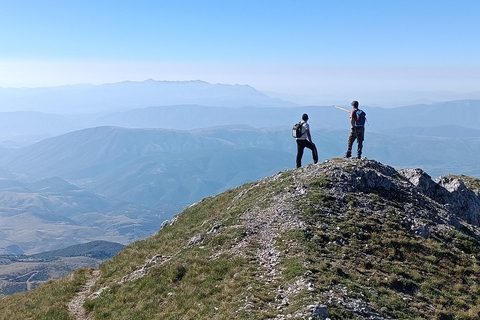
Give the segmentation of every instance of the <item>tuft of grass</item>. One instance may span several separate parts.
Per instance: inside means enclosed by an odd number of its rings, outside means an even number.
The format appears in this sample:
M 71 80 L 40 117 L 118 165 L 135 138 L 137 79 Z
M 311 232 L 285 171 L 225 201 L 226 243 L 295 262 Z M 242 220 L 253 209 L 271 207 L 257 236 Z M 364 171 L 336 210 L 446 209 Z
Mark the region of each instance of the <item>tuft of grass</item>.
M 325 188 L 329 187 L 330 183 L 330 182 L 327 178 L 323 177 L 321 177 L 310 181 L 308 185 L 312 188 Z
M 304 262 L 303 257 L 293 257 L 282 260 L 281 265 L 283 272 L 283 276 L 285 281 L 289 281 L 296 278 L 303 276 L 307 270 L 304 265 Z

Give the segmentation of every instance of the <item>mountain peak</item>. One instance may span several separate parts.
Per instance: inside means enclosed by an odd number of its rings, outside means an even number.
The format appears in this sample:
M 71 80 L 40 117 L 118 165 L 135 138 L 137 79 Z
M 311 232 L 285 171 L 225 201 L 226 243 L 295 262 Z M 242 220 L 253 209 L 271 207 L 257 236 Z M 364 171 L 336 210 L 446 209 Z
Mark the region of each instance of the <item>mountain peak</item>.
M 194 313 L 196 319 L 220 318 L 225 319 L 345 319 L 474 319 L 478 317 L 479 245 L 478 194 L 472 186 L 478 184 L 478 179 L 469 180 L 464 177 L 448 176 L 432 180 L 428 174 L 418 169 L 397 169 L 373 160 L 342 159 L 335 158 L 322 163 L 285 171 L 205 199 L 185 210 L 163 226 L 157 235 L 131 244 L 100 267 L 102 275 L 86 302 L 93 317 L 107 315 L 114 319 L 149 318 L 176 318 Z M 7 310 L 7 299 L 2 301 L 2 311 Z

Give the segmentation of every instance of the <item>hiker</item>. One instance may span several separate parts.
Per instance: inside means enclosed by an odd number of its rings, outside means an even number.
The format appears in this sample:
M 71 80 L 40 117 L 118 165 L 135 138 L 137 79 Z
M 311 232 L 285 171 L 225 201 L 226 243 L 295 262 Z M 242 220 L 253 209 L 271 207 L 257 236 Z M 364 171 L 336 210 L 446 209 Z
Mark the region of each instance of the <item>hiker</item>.
M 309 118 L 307 114 L 303 114 L 301 123 L 300 121 L 302 132 L 301 136 L 296 138 L 297 148 L 296 166 L 297 168 L 301 167 L 301 162 L 304 150 L 305 147 L 312 150 L 312 155 L 315 165 L 318 161 L 318 155 L 316 147 L 312 140 L 309 128 L 309 124 L 307 122 Z
M 357 158 L 361 159 L 364 137 L 364 129 L 365 119 L 366 113 L 358 108 L 359 104 L 355 99 L 351 104 L 352 106 L 352 110 L 350 113 L 351 131 L 348 139 L 348 143 L 347 150 L 345 155 L 346 159 L 351 157 L 353 143 L 357 140 L 358 145 L 357 146 Z

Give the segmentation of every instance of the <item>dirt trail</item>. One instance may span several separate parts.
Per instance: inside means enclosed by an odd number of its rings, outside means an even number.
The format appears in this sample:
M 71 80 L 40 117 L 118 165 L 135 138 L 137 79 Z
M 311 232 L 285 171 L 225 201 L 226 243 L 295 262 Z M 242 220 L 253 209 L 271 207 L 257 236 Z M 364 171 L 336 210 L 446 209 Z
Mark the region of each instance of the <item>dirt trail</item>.
M 100 270 L 97 269 L 92 272 L 86 282 L 81 291 L 76 294 L 73 299 L 69 302 L 68 307 L 70 313 L 75 320 L 91 320 L 86 311 L 83 307 L 83 305 L 91 289 L 100 277 Z

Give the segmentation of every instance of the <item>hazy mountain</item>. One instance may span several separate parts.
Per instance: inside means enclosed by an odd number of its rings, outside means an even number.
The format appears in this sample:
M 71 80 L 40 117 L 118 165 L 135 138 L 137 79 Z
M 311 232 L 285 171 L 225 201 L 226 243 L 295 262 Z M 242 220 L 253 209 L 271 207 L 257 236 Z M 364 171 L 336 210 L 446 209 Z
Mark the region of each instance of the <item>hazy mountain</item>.
M 70 246 L 56 250 L 44 252 L 19 258 L 26 258 L 42 260 L 52 260 L 64 257 L 71 257 L 82 256 L 89 257 L 100 260 L 106 260 L 112 257 L 120 251 L 125 246 L 122 244 L 105 241 L 92 241 L 90 242 L 84 243 Z
M 386 91 L 388 92 L 370 93 L 362 94 L 360 99 L 366 104 L 375 107 L 399 107 L 411 105 L 441 103 L 446 101 L 463 100 L 473 99 L 478 100 L 480 99 L 480 91 L 470 92 L 433 91 Z M 291 101 L 296 102 L 293 98 Z M 276 97 L 273 94 L 272 97 Z
M 361 101 L 365 105 L 372 107 L 388 108 L 392 108 L 412 105 L 425 104 L 430 104 L 456 100 L 475 99 L 480 100 L 480 91 L 472 92 L 432 91 L 398 91 L 372 92 L 365 92 L 354 94 L 355 98 Z M 350 94 L 325 94 L 308 96 L 302 95 L 295 95 L 264 91 L 268 95 L 274 98 L 278 98 L 296 103 L 300 105 L 327 105 L 340 104 L 349 105 L 352 99 Z
M 439 125 L 441 126 L 429 127 L 407 127 L 387 129 L 383 132 L 396 136 L 411 136 L 413 140 L 415 137 L 419 137 L 426 136 L 431 137 L 454 138 L 480 138 L 480 130 L 468 128 L 456 125 Z
M 179 81 L 175 82 L 163 81 L 155 81 L 150 79 L 142 82 L 136 82 L 128 81 L 116 83 L 99 85 L 90 85 L 86 84 L 43 88 L 0 88 L 0 103 L 3 111 L 38 111 L 50 113 L 59 113 L 63 114 L 101 112 L 155 106 L 183 104 L 198 104 L 212 106 L 232 107 L 245 106 L 291 106 L 295 104 L 278 99 L 271 98 L 247 85 L 236 85 L 212 84 L 201 81 Z
M 97 118 L 91 122 L 96 125 L 114 125 L 137 128 L 156 127 L 186 130 L 229 125 L 237 125 L 241 124 L 259 128 L 263 128 L 279 126 L 286 126 L 291 127 L 296 122 L 300 121 L 303 113 L 308 113 L 310 117 L 309 123 L 315 128 L 341 128 L 348 127 L 348 113 L 330 106 L 315 106 L 272 108 L 251 107 L 247 108 L 229 108 L 209 107 L 197 105 L 179 105 L 175 106 L 152 107 L 108 114 Z M 366 106 L 365 110 L 368 114 L 370 109 Z
M 309 121 L 313 129 L 324 129 L 345 128 L 349 127 L 348 113 L 331 106 L 279 107 L 253 107 L 231 108 L 194 105 L 171 105 L 142 108 L 119 112 L 71 115 L 46 114 L 26 112 L 6 113 L 0 113 L 0 147 L 22 147 L 50 137 L 80 129 L 101 126 L 118 126 L 132 128 L 161 128 L 179 130 L 200 129 L 210 127 L 237 125 L 241 124 L 259 128 L 282 126 L 291 127 L 295 122 L 299 121 L 303 113 L 308 113 L 310 117 Z M 375 132 L 391 132 L 392 128 L 426 127 L 449 125 L 455 125 L 480 130 L 480 126 L 476 120 L 480 111 L 480 100 L 462 100 L 426 105 L 418 105 L 387 109 L 361 106 L 367 113 L 367 130 Z M 10 152 L 6 148 L 4 153 Z M 343 107 L 350 109 L 349 105 Z
M 127 127 L 157 127 L 177 129 L 192 129 L 223 125 L 243 124 L 259 128 L 290 125 L 300 120 L 303 113 L 307 113 L 310 118 L 309 122 L 313 128 L 349 128 L 348 113 L 331 106 L 311 106 L 284 108 L 218 108 L 195 105 L 179 105 L 176 106 L 152 107 L 108 114 L 95 119 L 91 122 L 96 125 L 115 125 Z M 480 100 L 460 100 L 426 105 L 416 105 L 394 108 L 374 108 L 362 105 L 361 108 L 367 112 L 368 128 L 374 131 L 382 131 L 386 129 L 416 126 L 417 127 L 427 127 L 447 125 L 455 125 L 480 130 L 480 123 L 476 120 L 480 115 Z M 347 110 L 351 110 L 351 106 L 344 106 Z
M 164 226 L 156 235 L 129 245 L 113 258 L 103 263 L 98 270 L 84 269 L 28 292 L 2 298 L 0 319 L 46 318 L 54 314 L 62 314 L 65 319 L 69 317 L 68 304 L 81 305 L 92 319 L 304 319 L 477 319 L 479 315 L 478 302 L 478 284 L 480 280 L 479 179 L 449 176 L 434 180 L 420 169 L 398 170 L 375 161 L 337 158 L 320 164 L 282 172 L 203 200 L 185 210 Z M 83 289 L 89 293 L 78 296 Z
M 58 176 L 106 196 L 152 207 L 164 204 L 177 204 L 187 205 L 204 197 L 258 178 L 265 174 L 288 168 L 291 161 L 289 154 L 282 149 L 285 143 L 279 144 L 275 142 L 283 140 L 280 131 L 265 131 L 244 127 L 209 129 L 205 132 L 199 131 L 176 131 L 161 129 L 130 129 L 114 127 L 103 127 L 81 130 L 45 140 L 31 146 L 19 149 L 5 162 L 5 166 L 15 172 L 20 172 L 43 177 Z
M 91 122 L 96 125 L 112 125 L 137 128 L 165 128 L 186 130 L 227 125 L 236 125 L 241 124 L 261 128 L 288 124 L 298 118 L 301 111 L 298 107 L 292 108 L 261 108 L 257 107 L 239 108 L 232 108 L 210 107 L 198 105 L 177 105 L 175 106 L 152 107 L 108 114 L 95 119 Z M 330 108 L 320 107 L 331 112 Z
M 119 165 L 146 154 L 167 152 L 180 152 L 205 148 L 214 149 L 225 143 L 219 140 L 205 138 L 182 131 L 176 131 L 160 129 L 131 129 L 111 127 L 98 127 L 73 132 L 56 137 L 44 140 L 31 146 L 26 147 L 15 152 L 8 163 L 9 167 L 32 174 L 39 174 L 43 176 L 57 175 L 69 179 L 84 179 L 101 174 Z
M 94 241 L 92 242 L 75 245 L 60 249 L 27 256 L 23 255 L 0 255 L 0 296 L 12 294 L 33 289 L 38 286 L 50 280 L 61 277 L 80 268 L 91 267 L 96 268 L 104 261 L 112 257 L 120 251 L 124 246 L 120 244 L 104 241 Z

